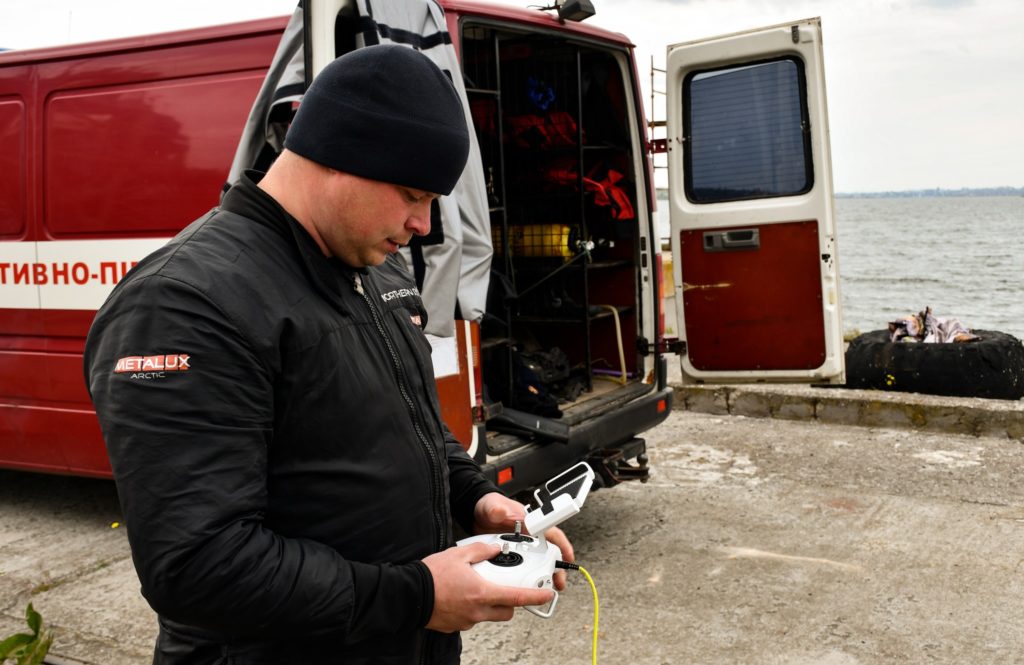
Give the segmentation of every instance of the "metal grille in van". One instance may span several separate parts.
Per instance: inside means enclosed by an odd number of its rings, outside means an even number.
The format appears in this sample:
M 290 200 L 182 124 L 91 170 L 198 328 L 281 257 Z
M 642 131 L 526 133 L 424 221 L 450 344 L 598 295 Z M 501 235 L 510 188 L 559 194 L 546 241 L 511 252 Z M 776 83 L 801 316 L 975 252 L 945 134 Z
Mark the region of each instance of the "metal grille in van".
M 635 376 L 642 365 L 635 348 L 638 334 L 635 203 L 636 187 L 626 101 L 628 93 L 619 61 L 611 51 L 576 43 L 552 34 L 533 33 L 484 25 L 464 25 L 462 35 L 463 66 L 474 124 L 481 148 L 490 201 L 495 274 L 483 331 L 485 381 L 493 399 L 514 405 L 518 362 L 524 354 L 562 354 L 567 355 L 574 390 L 593 391 L 595 377 L 609 375 L 623 381 Z

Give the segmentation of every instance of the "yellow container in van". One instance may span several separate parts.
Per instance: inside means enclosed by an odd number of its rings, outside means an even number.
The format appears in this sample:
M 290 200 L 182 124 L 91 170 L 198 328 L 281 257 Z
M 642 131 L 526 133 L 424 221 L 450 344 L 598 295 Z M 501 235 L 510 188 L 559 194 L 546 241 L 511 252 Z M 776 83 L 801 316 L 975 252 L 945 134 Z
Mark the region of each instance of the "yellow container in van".
M 571 258 L 575 253 L 573 247 L 572 229 L 569 225 L 561 224 L 538 224 L 534 225 L 525 225 L 509 226 L 508 245 L 513 256 L 524 257 L 554 257 Z M 502 248 L 500 227 L 495 226 L 492 230 L 492 240 L 495 253 L 502 254 Z

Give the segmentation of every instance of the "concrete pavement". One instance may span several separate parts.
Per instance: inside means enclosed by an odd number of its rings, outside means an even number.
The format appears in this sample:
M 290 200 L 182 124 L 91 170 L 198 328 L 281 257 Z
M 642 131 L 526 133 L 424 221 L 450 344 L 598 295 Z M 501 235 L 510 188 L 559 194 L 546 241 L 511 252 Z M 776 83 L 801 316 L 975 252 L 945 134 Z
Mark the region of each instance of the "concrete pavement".
M 596 579 L 601 597 L 600 662 L 638 665 L 756 663 L 799 665 L 878 665 L 896 663 L 1018 663 L 1024 639 L 1024 605 L 1019 601 L 1024 579 L 1024 446 L 1008 439 L 797 421 L 677 412 L 650 436 L 652 481 L 594 493 L 583 512 L 565 525 L 581 562 Z M 466 665 L 513 662 L 522 665 L 589 663 L 590 591 L 577 576 L 561 600 L 558 617 L 547 622 L 522 613 L 509 625 L 483 625 L 468 633 Z
M 25 630 L 24 609 L 30 601 L 57 634 L 51 654 L 97 665 L 117 665 L 146 662 L 146 656 L 151 657 L 156 625 L 155 616 L 139 593 L 113 482 L 7 471 L 0 471 L 0 637 Z
M 592 493 L 583 512 L 566 524 L 580 561 L 596 579 L 601 599 L 600 663 L 745 663 L 828 664 L 1015 662 L 1024 639 L 1024 608 L 1019 600 L 1024 582 L 1024 450 L 1020 435 L 1021 404 L 984 400 L 958 400 L 824 388 L 747 387 L 677 388 L 677 409 L 663 425 L 649 433 L 652 481 Z M 30 600 L 56 632 L 55 662 L 119 665 L 149 662 L 156 621 L 139 593 L 124 533 L 113 483 L 0 471 L 0 637 L 22 629 L 24 607 Z M 589 589 L 576 575 L 551 621 L 520 612 L 511 623 L 481 625 L 466 634 L 465 665 L 588 663 L 592 606 Z

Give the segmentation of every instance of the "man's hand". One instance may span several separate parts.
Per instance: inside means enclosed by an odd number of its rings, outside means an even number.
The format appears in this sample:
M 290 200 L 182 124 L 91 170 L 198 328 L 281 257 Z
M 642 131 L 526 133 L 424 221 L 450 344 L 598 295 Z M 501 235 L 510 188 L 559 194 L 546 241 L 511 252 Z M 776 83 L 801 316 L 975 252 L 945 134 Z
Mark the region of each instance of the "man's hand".
M 471 564 L 492 558 L 500 552 L 500 546 L 481 543 L 474 543 L 467 546 L 451 548 L 427 557 L 422 561 L 432 573 L 434 588 L 434 608 L 426 628 L 447 633 L 466 630 L 483 621 L 506 621 L 512 618 L 515 607 L 530 605 L 542 606 L 550 602 L 554 596 L 550 590 L 503 586 L 489 582 L 472 569 Z
M 507 533 L 513 531 L 515 522 L 524 520 L 526 512 L 524 505 L 497 492 L 492 492 L 481 497 L 474 508 L 475 534 L 494 533 Z M 575 561 L 573 548 L 565 533 L 557 527 L 552 527 L 543 534 L 546 540 L 559 547 L 564 561 L 571 562 Z M 560 591 L 566 587 L 566 572 L 560 569 L 555 571 L 553 580 L 555 588 Z
M 479 499 L 474 508 L 474 534 L 501 533 L 513 532 L 515 522 L 524 520 L 526 513 L 525 507 L 520 503 L 509 498 L 498 492 L 490 492 Z

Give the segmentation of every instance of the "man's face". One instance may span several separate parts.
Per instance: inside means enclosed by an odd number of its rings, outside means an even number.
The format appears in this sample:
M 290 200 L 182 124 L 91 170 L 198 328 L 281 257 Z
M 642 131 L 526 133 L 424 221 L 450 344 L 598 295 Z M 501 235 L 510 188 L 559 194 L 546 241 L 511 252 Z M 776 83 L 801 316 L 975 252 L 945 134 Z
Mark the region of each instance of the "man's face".
M 430 204 L 438 195 L 411 188 L 362 178 L 351 174 L 329 171 L 319 198 L 313 223 L 320 238 L 331 255 L 356 268 L 382 264 L 389 254 L 398 252 L 400 247 L 408 244 L 413 235 L 425 235 L 430 231 Z

